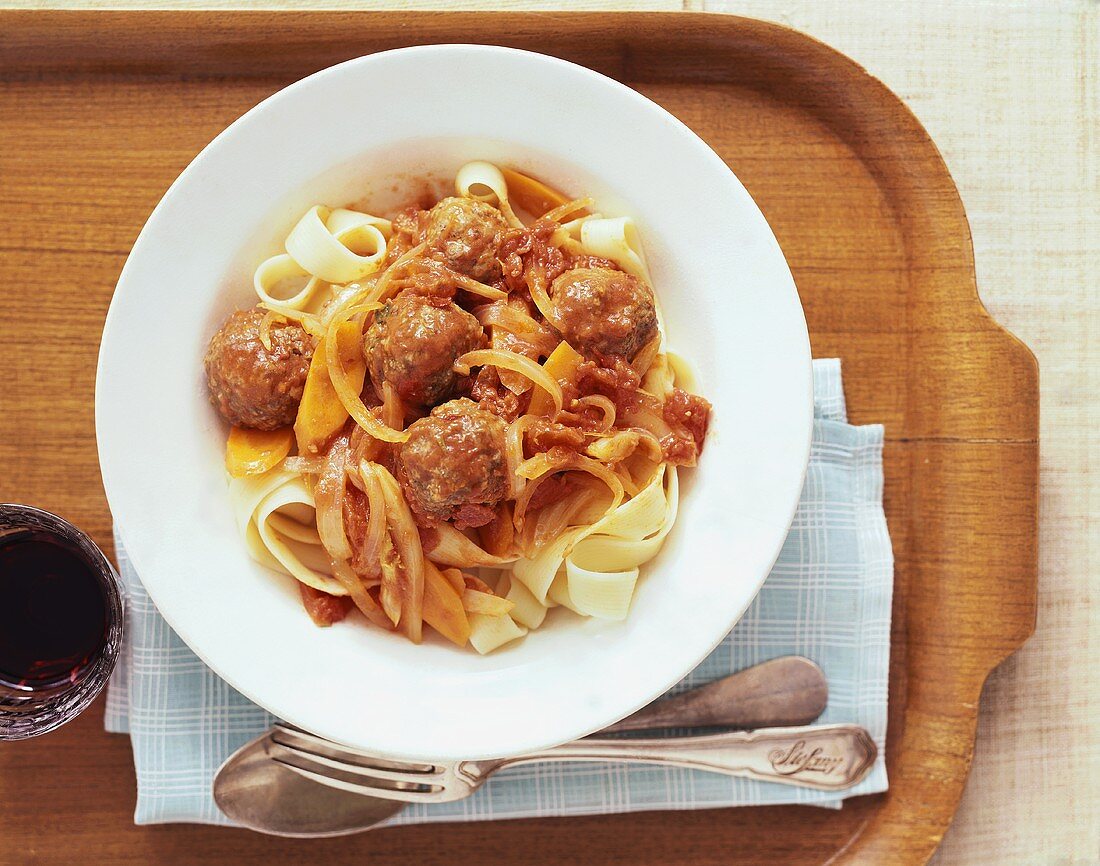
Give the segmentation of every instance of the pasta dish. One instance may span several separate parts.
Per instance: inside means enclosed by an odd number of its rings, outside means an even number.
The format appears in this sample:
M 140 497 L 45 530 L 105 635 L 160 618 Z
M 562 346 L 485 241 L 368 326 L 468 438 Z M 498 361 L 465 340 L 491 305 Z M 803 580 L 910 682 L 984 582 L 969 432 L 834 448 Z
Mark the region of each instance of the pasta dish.
M 695 466 L 706 436 L 711 405 L 691 392 L 690 371 L 662 345 L 663 323 L 633 219 L 601 215 L 590 198 L 571 200 L 526 174 L 475 161 L 457 171 L 454 195 L 383 218 L 354 210 L 315 205 L 304 214 L 285 239 L 285 251 L 266 260 L 255 270 L 256 307 L 231 313 L 210 341 L 204 364 L 211 402 L 230 427 L 226 450 L 230 497 L 238 526 L 253 559 L 296 580 L 305 609 L 316 624 L 327 627 L 357 610 L 373 625 L 421 642 L 425 625 L 453 643 L 487 653 L 541 626 L 551 608 L 563 607 L 583 616 L 625 619 L 642 566 L 657 554 L 677 516 L 678 468 Z

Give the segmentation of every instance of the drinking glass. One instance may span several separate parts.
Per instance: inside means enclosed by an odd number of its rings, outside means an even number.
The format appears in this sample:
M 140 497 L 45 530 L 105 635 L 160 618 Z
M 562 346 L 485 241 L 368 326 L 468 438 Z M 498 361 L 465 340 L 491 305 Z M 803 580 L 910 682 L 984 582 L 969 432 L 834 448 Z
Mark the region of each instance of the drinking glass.
M 87 570 L 89 580 L 96 582 L 103 597 L 103 637 L 99 647 L 78 661 L 64 676 L 37 682 L 32 678 L 17 680 L 10 676 L 0 676 L 0 740 L 17 740 L 44 734 L 67 722 L 86 709 L 104 687 L 115 664 L 121 647 L 124 628 L 124 588 L 117 574 L 104 554 L 87 535 L 59 516 L 27 505 L 0 503 L 0 556 L 7 547 L 26 541 L 44 541 L 73 555 Z M 63 613 L 67 622 L 84 615 L 97 617 L 97 622 L 88 627 L 98 627 L 99 608 L 84 610 L 77 607 L 73 596 L 59 592 L 47 598 L 53 611 Z M 7 650 L 12 651 L 11 642 L 29 627 L 26 612 L 9 607 L 0 611 L 0 628 L 6 632 Z M 7 597 L 6 589 L 0 586 L 0 593 Z

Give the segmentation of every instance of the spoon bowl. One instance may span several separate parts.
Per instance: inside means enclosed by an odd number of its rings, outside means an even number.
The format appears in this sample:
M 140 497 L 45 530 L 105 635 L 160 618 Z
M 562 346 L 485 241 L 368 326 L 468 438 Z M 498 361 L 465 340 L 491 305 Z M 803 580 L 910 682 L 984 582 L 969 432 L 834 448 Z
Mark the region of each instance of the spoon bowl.
M 215 802 L 225 814 L 240 825 L 266 834 L 302 838 L 330 837 L 353 834 L 367 830 L 400 811 L 405 804 L 393 800 L 351 795 L 323 784 L 313 782 L 272 759 L 269 755 L 272 744 L 269 731 L 243 746 L 228 758 L 216 775 L 213 791 Z

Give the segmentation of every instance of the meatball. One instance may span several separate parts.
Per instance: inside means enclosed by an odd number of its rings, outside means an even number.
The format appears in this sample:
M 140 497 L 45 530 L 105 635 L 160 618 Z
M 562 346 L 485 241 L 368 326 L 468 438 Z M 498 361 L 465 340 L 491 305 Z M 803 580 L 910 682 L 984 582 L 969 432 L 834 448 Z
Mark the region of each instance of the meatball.
M 453 396 L 458 377 L 452 369 L 455 359 L 466 352 L 481 346 L 485 336 L 476 318 L 445 298 L 424 296 L 405 290 L 379 311 L 364 340 L 364 352 L 376 390 L 381 398 L 383 382 L 389 381 L 405 403 L 422 407 L 434 405 Z
M 588 357 L 621 356 L 632 359 L 642 347 L 649 343 L 658 332 L 654 296 L 648 285 L 630 274 L 604 267 L 590 267 L 570 270 L 557 277 L 551 285 L 550 294 L 555 315 L 555 325 L 569 344 Z
M 432 257 L 440 259 L 455 271 L 482 282 L 497 280 L 501 277 L 501 266 L 498 255 L 503 238 L 508 226 L 499 210 L 480 201 L 464 198 L 451 197 L 440 200 L 429 212 L 425 240 Z
M 204 361 L 211 402 L 226 421 L 234 426 L 271 430 L 294 423 L 314 349 L 313 341 L 297 323 L 277 322 L 269 327 L 270 349 L 266 348 L 261 338 L 261 326 L 267 313 L 264 309 L 257 307 L 250 310 L 233 312 L 211 339 Z
M 409 438 L 400 447 L 398 458 L 400 476 L 411 508 L 432 519 L 461 521 L 464 527 L 482 525 L 492 518 L 491 506 L 502 500 L 508 488 L 505 452 L 505 424 L 498 416 L 481 409 L 469 399 L 458 399 L 436 407 L 428 417 L 416 421 L 408 428 Z

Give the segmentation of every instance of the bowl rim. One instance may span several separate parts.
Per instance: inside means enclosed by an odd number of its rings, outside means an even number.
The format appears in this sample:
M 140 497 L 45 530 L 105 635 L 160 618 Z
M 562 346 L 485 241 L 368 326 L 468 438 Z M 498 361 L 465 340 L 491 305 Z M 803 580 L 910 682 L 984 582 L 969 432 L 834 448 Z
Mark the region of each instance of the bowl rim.
M 96 372 L 96 434 L 103 481 L 112 516 L 126 512 L 125 495 L 108 467 L 112 464 L 111 448 L 103 432 L 106 426 L 101 396 L 108 373 L 110 349 L 117 340 L 124 299 L 130 292 L 128 276 L 134 269 L 133 262 L 153 224 L 171 207 L 190 177 L 200 173 L 220 144 L 255 117 L 273 110 L 286 96 L 338 76 L 349 67 L 383 61 L 395 55 L 412 55 L 456 50 L 495 55 L 514 55 L 581 73 L 615 89 L 622 99 L 632 101 L 679 129 L 693 145 L 698 159 L 711 161 L 739 187 L 740 180 L 702 139 L 670 112 L 623 83 L 587 67 L 541 53 L 493 45 L 462 43 L 442 43 L 397 48 L 349 59 L 306 76 L 264 98 L 219 133 L 194 158 L 166 190 L 137 237 L 119 277 L 104 324 Z M 714 635 L 673 680 L 652 682 L 641 697 L 594 722 L 590 719 L 564 727 L 559 735 L 538 738 L 501 752 L 475 750 L 469 754 L 441 754 L 430 749 L 420 752 L 382 747 L 371 750 L 390 757 L 424 759 L 501 757 L 553 745 L 583 736 L 618 720 L 655 699 L 701 663 L 739 621 L 755 599 L 778 556 L 797 509 L 808 466 L 813 426 L 812 358 L 805 316 L 791 275 L 790 283 L 799 313 L 802 339 L 798 347 L 803 375 L 802 419 L 804 428 L 799 456 L 800 468 L 797 485 L 791 484 L 782 532 L 776 532 L 768 558 L 768 567 L 762 570 L 754 588 L 721 633 Z M 254 688 L 229 674 L 192 639 L 187 621 L 182 621 L 175 610 L 163 611 L 157 588 L 146 586 L 149 595 L 173 630 L 213 672 L 255 703 L 287 721 L 300 725 L 302 716 L 283 701 L 259 698 Z M 115 527 L 137 574 L 142 574 L 143 546 L 129 544 L 126 523 L 120 519 Z M 322 730 L 316 732 L 355 747 L 343 737 L 333 737 Z M 302 725 L 316 731 L 318 725 Z M 789 276 L 789 266 L 780 252 Z M 774 233 L 764 221 L 774 241 Z

